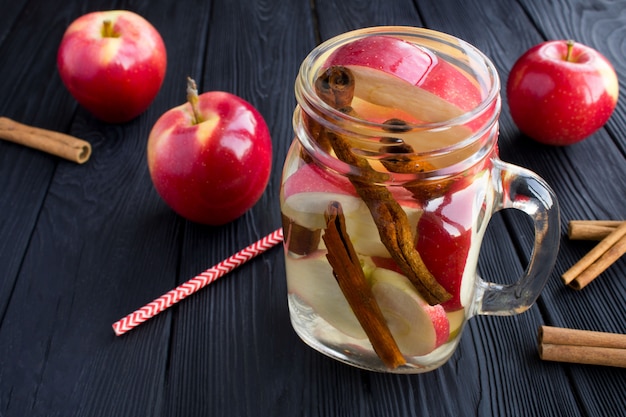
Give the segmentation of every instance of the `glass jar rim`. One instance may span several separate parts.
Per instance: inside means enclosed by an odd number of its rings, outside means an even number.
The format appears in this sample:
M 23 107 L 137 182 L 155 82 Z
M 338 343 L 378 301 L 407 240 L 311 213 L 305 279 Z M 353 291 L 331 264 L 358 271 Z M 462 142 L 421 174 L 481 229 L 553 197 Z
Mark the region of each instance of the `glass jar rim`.
M 347 164 L 324 150 L 310 134 L 305 119 L 311 119 L 328 130 L 350 138 L 353 150 L 370 159 L 393 157 L 393 151 L 381 151 L 382 138 L 387 138 L 398 143 L 413 144 L 410 154 L 427 159 L 433 168 L 413 173 L 399 173 L 381 169 L 376 171 L 380 176 L 380 182 L 403 182 L 416 178 L 432 178 L 448 176 L 462 171 L 491 153 L 492 149 L 497 148 L 498 120 L 501 108 L 500 81 L 495 67 L 486 55 L 467 42 L 450 35 L 429 29 L 403 26 L 380 26 L 355 30 L 339 35 L 320 44 L 302 62 L 295 85 L 295 91 L 298 107 L 294 113 L 294 130 L 302 145 L 315 160 L 336 172 L 363 175 L 362 168 Z M 441 121 L 421 123 L 408 123 L 396 130 L 388 124 L 355 117 L 327 103 L 318 93 L 315 88 L 316 81 L 322 72 L 328 56 L 340 46 L 368 36 L 381 36 L 396 37 L 415 44 L 429 54 L 434 54 L 437 60 L 444 60 L 464 72 L 463 76 L 476 85 L 480 93 L 479 102 L 466 111 L 449 101 L 461 114 Z
M 352 41 L 370 36 L 383 36 L 398 37 L 405 40 L 416 39 L 432 40 L 448 47 L 461 49 L 471 58 L 473 63 L 478 64 L 482 63 L 482 69 L 486 78 L 490 83 L 478 104 L 471 109 L 459 115 L 446 120 L 431 122 L 406 123 L 406 129 L 423 130 L 436 130 L 467 123 L 489 110 L 490 106 L 498 99 L 500 92 L 500 80 L 494 65 L 486 55 L 470 43 L 445 33 L 429 29 L 409 26 L 377 26 L 359 29 L 338 35 L 323 42 L 308 54 L 301 64 L 295 86 L 298 103 L 302 105 L 304 100 L 309 104 L 314 103 L 325 115 L 334 119 L 358 124 L 362 127 L 376 131 L 384 130 L 387 125 L 378 122 L 366 120 L 341 112 L 319 99 L 314 89 L 314 80 L 319 74 L 320 66 L 319 62 L 323 56 L 341 45 Z M 432 46 L 428 46 L 428 50 L 433 50 Z

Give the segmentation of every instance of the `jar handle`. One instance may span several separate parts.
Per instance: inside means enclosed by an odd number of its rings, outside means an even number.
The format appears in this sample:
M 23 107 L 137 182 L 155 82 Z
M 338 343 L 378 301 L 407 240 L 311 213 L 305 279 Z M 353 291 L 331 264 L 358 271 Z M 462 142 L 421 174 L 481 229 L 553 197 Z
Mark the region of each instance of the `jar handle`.
M 507 163 L 495 158 L 493 176 L 498 197 L 495 203 L 494 212 L 508 208 L 520 210 L 530 216 L 534 224 L 535 239 L 530 261 L 524 273 L 516 283 L 507 285 L 484 281 L 477 277 L 477 294 L 475 306 L 475 314 L 484 315 L 509 315 L 518 314 L 525 311 L 536 301 L 547 281 L 554 266 L 559 247 L 560 225 L 560 217 L 558 204 L 555 194 L 546 182 L 536 174 L 526 169 Z

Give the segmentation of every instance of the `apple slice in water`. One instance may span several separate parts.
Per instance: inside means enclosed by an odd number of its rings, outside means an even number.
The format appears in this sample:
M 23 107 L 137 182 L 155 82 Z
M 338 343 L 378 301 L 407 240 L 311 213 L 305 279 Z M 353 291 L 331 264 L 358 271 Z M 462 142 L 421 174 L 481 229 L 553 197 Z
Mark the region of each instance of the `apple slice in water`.
M 481 101 L 481 90 L 472 78 L 458 67 L 442 58 L 445 54 L 438 55 L 424 47 L 419 46 L 401 38 L 393 36 L 378 35 L 364 37 L 345 44 L 334 50 L 324 63 L 324 68 L 332 66 L 343 66 L 355 73 L 355 95 L 373 103 L 386 107 L 415 111 L 417 119 L 426 122 L 440 122 L 456 117 L 478 105 Z M 463 61 L 465 57 L 460 53 L 455 54 L 448 59 Z
M 363 102 L 385 107 L 408 113 L 415 120 L 430 123 L 443 122 L 460 117 L 464 112 L 455 105 L 421 87 L 412 85 L 397 77 L 381 71 L 363 66 L 347 66 L 354 76 L 355 80 L 355 97 Z M 457 123 L 435 129 L 412 129 L 405 132 L 398 132 L 393 134 L 420 152 L 426 152 L 451 146 L 463 141 L 472 135 L 472 131 L 466 126 Z M 360 108 L 356 106 L 360 101 L 354 100 L 354 110 L 359 114 Z M 351 127 L 358 133 L 368 133 L 359 131 L 359 126 Z
M 376 267 L 371 273 L 372 290 L 375 298 L 381 309 L 392 334 L 402 353 L 408 356 L 421 356 L 429 353 L 449 340 L 450 326 L 446 313 L 440 305 L 431 306 L 422 299 L 408 279 L 402 275 L 393 271 Z M 339 287 L 325 256 L 326 251 L 318 251 L 313 254 L 300 258 L 287 258 L 286 265 L 288 280 L 288 291 L 313 309 L 315 313 L 339 331 L 355 339 L 366 339 L 366 335 Z
M 347 178 L 332 176 L 315 164 L 309 163 L 301 167 L 284 181 L 283 191 L 284 203 L 282 207 L 283 214 L 292 221 L 311 230 L 322 229 L 326 226 L 324 215 L 330 201 L 338 201 L 342 206 L 344 213 L 348 213 L 357 209 L 365 203 L 357 196 L 356 191 Z
M 428 354 L 439 346 L 448 341 L 450 326 L 445 310 L 440 305 L 430 306 L 419 294 L 409 280 L 405 276 L 391 270 L 381 268 L 377 268 L 371 273 L 372 290 L 386 320 L 392 334 L 402 353 L 407 356 L 422 356 Z
M 435 94 L 418 86 L 412 85 L 399 78 L 382 71 L 364 66 L 351 65 L 346 67 L 351 70 L 355 78 L 355 96 L 377 105 L 392 108 L 402 109 L 409 112 L 424 122 L 442 122 L 462 115 L 463 111 L 455 105 Z
M 346 221 L 346 228 L 357 253 L 368 256 L 390 257 L 389 252 L 381 240 L 377 227 L 367 206 L 357 195 L 355 189 L 345 177 L 332 176 L 315 164 L 310 163 L 301 167 L 286 180 L 283 188 L 284 202 L 282 209 L 283 214 L 293 222 L 303 227 L 313 230 L 323 229 L 327 226 L 324 214 L 330 202 L 336 201 L 341 204 Z M 411 194 L 401 187 L 392 187 L 391 191 L 395 198 L 400 202 L 408 217 L 412 230 L 416 230 L 418 219 L 422 212 L 416 202 L 407 197 Z
M 355 249 L 358 254 L 370 257 L 385 258 L 392 258 L 388 250 L 381 240 L 377 226 L 367 206 L 364 203 L 363 206 L 352 212 L 345 214 L 346 230 Z M 410 226 L 412 232 L 416 230 L 418 221 L 423 210 L 413 207 L 401 206 L 407 215 Z
M 369 209 L 363 201 L 355 197 L 351 197 L 344 194 L 336 194 L 311 192 L 313 193 L 299 193 L 287 199 L 282 209 L 284 215 L 288 217 L 294 222 L 311 230 L 322 229 L 326 227 L 324 213 L 331 201 L 337 201 L 341 204 L 344 211 L 346 231 L 358 255 L 388 258 L 391 256 L 386 246 L 382 243 L 378 229 Z M 416 228 L 422 210 L 414 207 L 403 207 L 407 215 L 412 232 Z
M 370 112 L 367 105 L 363 106 L 358 103 L 369 103 L 374 106 L 395 110 L 398 114 L 392 117 L 403 119 L 409 122 L 419 122 L 433 123 L 457 119 L 457 123 L 453 123 L 444 128 L 432 130 L 414 129 L 396 135 L 419 152 L 425 152 L 454 145 L 470 137 L 477 126 L 459 124 L 458 117 L 478 106 L 482 100 L 482 94 L 478 84 L 458 66 L 452 64 L 456 60 L 463 61 L 464 56 L 451 56 L 449 62 L 429 50 L 397 37 L 396 36 L 368 36 L 343 45 L 332 52 L 325 62 L 323 67 L 342 66 L 350 70 L 355 79 L 355 97 L 352 106 L 356 112 L 371 121 L 368 116 Z M 447 164 L 451 164 L 467 155 L 455 155 Z M 410 117 L 403 116 L 404 111 L 409 113 Z
M 286 265 L 288 292 L 296 296 L 309 306 L 322 318 L 341 332 L 354 338 L 363 339 L 367 337 L 365 333 L 344 296 L 333 274 L 332 268 L 326 258 L 326 251 L 320 250 L 305 257 L 297 258 L 287 256 Z
M 446 310 L 456 310 L 462 308 L 468 301 L 463 299 L 462 284 L 472 245 L 473 216 L 476 211 L 476 201 L 480 201 L 476 195 L 478 181 L 485 181 L 477 176 L 456 182 L 443 198 L 431 200 L 427 206 L 427 209 L 420 218 L 417 227 L 416 249 L 420 254 L 427 268 L 440 284 L 452 295 L 451 299 L 442 304 Z M 470 183 L 470 179 L 477 182 Z

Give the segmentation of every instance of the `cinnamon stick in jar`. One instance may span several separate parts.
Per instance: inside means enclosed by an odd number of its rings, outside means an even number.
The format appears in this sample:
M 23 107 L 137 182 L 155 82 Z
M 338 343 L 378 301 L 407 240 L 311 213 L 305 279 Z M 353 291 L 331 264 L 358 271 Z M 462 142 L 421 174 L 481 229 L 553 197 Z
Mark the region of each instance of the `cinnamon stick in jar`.
M 385 181 L 379 175 L 385 175 L 374 170 L 365 158 L 353 152 L 350 140 L 342 134 L 332 132 L 322 127 L 319 131 L 319 141 L 330 146 L 339 160 L 362 170 L 362 178 L 348 177 L 361 199 L 367 206 L 377 227 L 381 241 L 389 251 L 391 256 L 427 302 L 432 305 L 441 303 L 450 299 L 451 295 L 435 278 L 427 268 L 414 246 L 414 239 L 406 214 L 388 189 L 376 183 Z M 344 113 L 352 113 L 351 105 L 354 89 L 353 75 L 349 69 L 342 67 L 331 67 L 318 76 L 315 85 L 317 94 L 329 105 Z
M 392 369 L 407 364 L 389 328 L 364 274 L 358 257 L 347 234 L 343 210 L 340 203 L 331 201 L 325 214 L 327 226 L 322 237 L 328 250 L 327 258 L 333 269 L 333 273 L 343 294 L 370 341 L 374 350 L 381 360 L 388 368 Z
M 66 134 L 45 129 L 37 128 L 16 122 L 6 117 L 0 117 L 0 138 L 9 141 L 35 149 L 81 164 L 85 163 L 90 157 L 92 151 L 91 146 L 88 142 Z

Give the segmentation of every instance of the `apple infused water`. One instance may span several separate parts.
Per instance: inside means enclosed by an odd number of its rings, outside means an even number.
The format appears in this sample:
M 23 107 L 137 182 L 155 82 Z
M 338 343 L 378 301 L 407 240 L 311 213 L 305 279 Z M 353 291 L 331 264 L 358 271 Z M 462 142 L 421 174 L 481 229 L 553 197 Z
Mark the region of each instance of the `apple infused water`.
M 289 308 L 293 328 L 306 343 L 329 356 L 358 367 L 382 372 L 413 373 L 428 371 L 441 365 L 453 354 L 467 318 L 482 311 L 483 295 L 490 291 L 476 273 L 480 243 L 492 213 L 501 208 L 516 175 L 505 175 L 508 167 L 497 158 L 498 117 L 500 108 L 499 83 L 494 67 L 478 50 L 455 38 L 421 28 L 369 28 L 342 35 L 319 46 L 303 62 L 295 86 L 297 102 L 293 120 L 296 137 L 285 160 L 280 196 L 284 233 Z
M 417 198 L 403 185 L 384 186 L 396 200 L 409 226 L 410 248 L 418 253 L 428 270 L 451 296 L 445 301 L 431 305 L 409 279 L 381 238 L 379 227 L 392 229 L 395 225 L 386 220 L 378 226 L 370 209 L 347 178 L 330 172 L 313 162 L 302 162 L 300 145 L 296 143 L 289 152 L 293 166 L 287 165 L 285 170 L 294 172 L 285 179 L 281 200 L 285 238 L 286 267 L 290 309 L 293 326 L 302 339 L 319 350 L 346 362 L 373 370 L 388 369 L 388 365 L 382 362 L 359 318 L 359 308 L 351 306 L 344 291 L 339 283 L 341 272 L 334 271 L 328 257 L 329 250 L 342 251 L 344 247 L 325 242 L 324 235 L 328 230 L 328 208 L 334 204 L 341 206 L 346 236 L 356 256 L 351 262 L 363 271 L 363 278 L 403 359 L 402 363 L 393 369 L 398 372 L 430 369 L 434 360 L 445 361 L 453 352 L 467 317 L 474 290 L 474 278 L 480 242 L 486 226 L 485 213 L 491 210 L 494 198 L 487 193 L 490 171 L 479 162 L 472 173 L 455 178 L 447 178 L 449 185 L 435 183 L 444 180 L 423 181 L 413 191 L 434 194 L 426 200 Z M 441 185 L 446 191 L 435 192 Z

